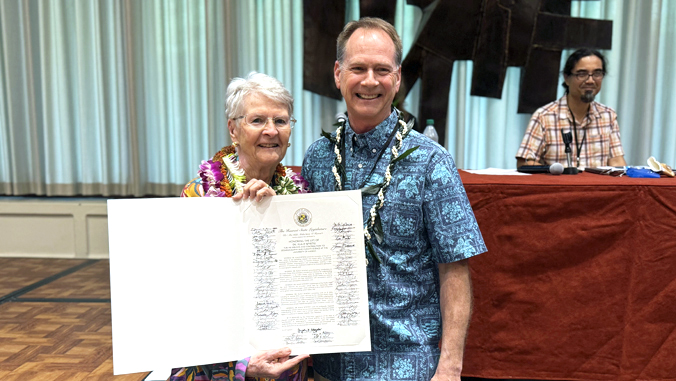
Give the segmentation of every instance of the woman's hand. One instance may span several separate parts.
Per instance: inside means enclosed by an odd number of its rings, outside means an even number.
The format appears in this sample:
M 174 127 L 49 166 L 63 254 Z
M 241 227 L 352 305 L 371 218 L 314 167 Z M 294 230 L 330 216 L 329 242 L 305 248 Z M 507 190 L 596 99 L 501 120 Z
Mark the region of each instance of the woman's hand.
M 298 355 L 290 359 L 291 349 L 287 347 L 283 348 L 259 352 L 251 356 L 246 372 L 246 377 L 257 377 L 272 378 L 276 379 L 280 377 L 284 371 L 289 370 L 302 361 L 310 357 L 307 355 Z
M 236 201 L 243 199 L 251 198 L 258 202 L 259 202 L 266 196 L 273 196 L 277 194 L 269 186 L 265 181 L 256 179 L 250 179 L 243 187 L 243 191 L 234 195 L 232 199 Z

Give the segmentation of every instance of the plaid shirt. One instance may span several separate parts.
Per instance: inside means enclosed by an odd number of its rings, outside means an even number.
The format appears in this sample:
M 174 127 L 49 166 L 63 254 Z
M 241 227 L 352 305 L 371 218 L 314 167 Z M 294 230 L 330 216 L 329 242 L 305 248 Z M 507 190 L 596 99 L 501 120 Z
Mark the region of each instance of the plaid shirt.
M 571 112 L 568 108 L 566 94 L 563 97 L 540 108 L 533 115 L 515 157 L 527 160 L 534 160 L 549 165 L 557 162 L 567 165 L 567 160 L 561 130 L 573 133 L 573 140 L 571 146 L 571 157 L 575 166 L 578 153 L 577 145 L 584 139 L 579 155 L 580 167 L 592 167 L 607 166 L 609 158 L 625 155 L 620 140 L 620 135 L 616 111 L 598 102 L 592 102 L 587 115 L 583 120 L 577 122 L 577 144 L 574 134 Z

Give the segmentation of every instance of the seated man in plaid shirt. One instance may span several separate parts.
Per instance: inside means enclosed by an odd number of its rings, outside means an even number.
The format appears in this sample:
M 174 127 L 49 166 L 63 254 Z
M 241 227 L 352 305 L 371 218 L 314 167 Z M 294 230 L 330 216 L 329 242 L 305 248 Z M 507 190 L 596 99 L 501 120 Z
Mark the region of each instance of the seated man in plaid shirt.
M 565 93 L 561 98 L 542 107 L 534 113 L 516 155 L 517 168 L 523 165 L 550 165 L 557 162 L 565 165 L 567 161 L 562 133 L 572 133 L 571 153 L 574 167 L 625 166 L 624 152 L 621 143 L 616 111 L 593 100 L 600 90 L 606 71 L 606 60 L 599 51 L 582 48 L 572 53 L 565 64 L 563 72 Z

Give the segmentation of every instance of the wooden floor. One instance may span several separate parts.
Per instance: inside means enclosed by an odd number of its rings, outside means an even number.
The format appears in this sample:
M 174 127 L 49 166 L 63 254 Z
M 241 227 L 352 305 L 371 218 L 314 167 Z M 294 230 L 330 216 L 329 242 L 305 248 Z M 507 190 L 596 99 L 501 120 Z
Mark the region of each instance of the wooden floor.
M 86 380 L 140 381 L 145 379 L 148 373 L 113 376 L 109 275 L 109 264 L 107 260 L 36 259 L 17 258 L 0 258 L 0 380 L 13 380 L 67 381 Z

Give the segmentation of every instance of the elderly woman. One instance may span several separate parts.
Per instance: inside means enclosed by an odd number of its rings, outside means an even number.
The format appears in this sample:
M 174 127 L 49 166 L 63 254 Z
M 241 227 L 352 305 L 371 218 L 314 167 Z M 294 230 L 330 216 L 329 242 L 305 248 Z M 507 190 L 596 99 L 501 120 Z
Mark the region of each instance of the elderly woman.
M 258 202 L 265 196 L 272 196 L 276 194 L 294 194 L 307 192 L 307 182 L 299 175 L 286 168 L 280 163 L 290 145 L 289 140 L 295 121 L 292 116 L 293 108 L 293 98 L 286 88 L 276 79 L 261 73 L 251 72 L 246 79 L 238 78 L 233 79 L 227 88 L 226 113 L 232 145 L 223 148 L 213 156 L 211 160 L 203 161 L 198 172 L 199 176 L 186 185 L 181 195 L 183 197 L 232 197 L 236 199 L 255 197 Z
M 250 198 L 259 201 L 264 197 L 279 194 L 305 193 L 307 185 L 304 179 L 280 164 L 290 144 L 289 139 L 295 121 L 293 117 L 293 98 L 286 88 L 276 79 L 264 74 L 252 72 L 244 79 L 234 78 L 227 88 L 226 113 L 232 145 L 223 148 L 215 154 L 211 160 L 203 161 L 199 169 L 199 176 L 186 185 L 182 192 L 181 197 L 231 197 L 236 200 Z M 298 381 L 307 379 L 305 355 L 291 358 L 289 347 L 259 352 L 246 359 L 223 363 L 173 369 L 170 381 L 243 380 L 251 377 Z

